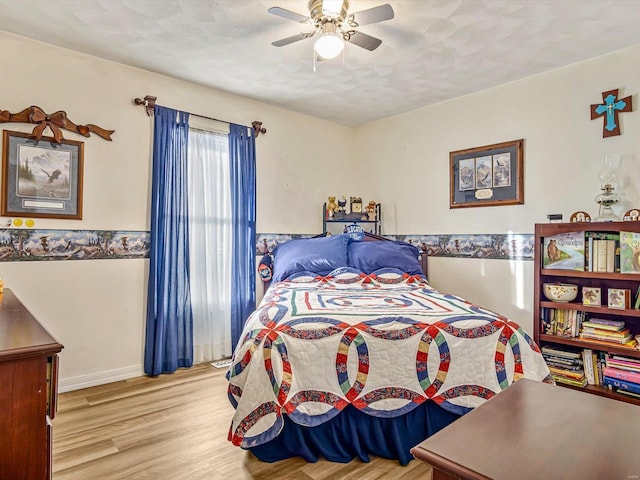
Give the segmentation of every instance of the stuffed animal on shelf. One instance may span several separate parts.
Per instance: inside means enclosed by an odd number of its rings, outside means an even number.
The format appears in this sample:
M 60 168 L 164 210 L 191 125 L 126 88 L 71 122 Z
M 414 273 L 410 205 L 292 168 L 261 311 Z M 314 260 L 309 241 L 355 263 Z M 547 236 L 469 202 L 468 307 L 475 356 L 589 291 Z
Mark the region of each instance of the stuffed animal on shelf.
M 374 201 L 370 201 L 366 207 L 366 211 L 368 215 L 368 219 L 371 221 L 375 221 L 376 219 L 376 202 Z
M 336 197 L 334 196 L 329 196 L 328 199 L 328 204 L 327 202 L 326 210 L 327 218 L 333 218 L 336 211 L 338 211 L 338 205 L 336 202 Z

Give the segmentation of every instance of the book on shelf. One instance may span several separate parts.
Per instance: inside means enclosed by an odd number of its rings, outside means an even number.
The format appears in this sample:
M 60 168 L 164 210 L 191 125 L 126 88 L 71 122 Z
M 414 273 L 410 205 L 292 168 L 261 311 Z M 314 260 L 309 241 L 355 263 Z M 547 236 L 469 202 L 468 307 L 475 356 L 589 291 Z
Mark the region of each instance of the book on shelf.
M 576 270 L 584 271 L 585 263 L 585 236 L 583 232 L 568 232 L 560 234 L 544 237 L 543 242 L 543 253 L 542 251 L 543 268 L 555 269 Z
M 541 314 L 541 333 L 566 337 L 577 337 L 579 333 L 583 320 L 585 316 L 585 312 L 572 309 L 550 308 L 543 308 Z
M 560 370 L 565 370 L 575 376 L 577 371 L 578 376 L 584 374 L 584 364 L 582 352 L 578 352 L 579 358 L 571 359 L 566 359 L 562 360 L 563 357 L 553 357 L 543 353 L 543 357 L 548 366 Z
M 550 366 L 549 369 L 553 374 L 560 375 L 573 379 L 580 380 L 585 377 L 585 372 L 583 369 L 577 370 L 571 370 L 561 369 L 556 367 Z
M 607 272 L 607 240 L 594 239 L 593 243 L 594 249 L 594 270 L 592 271 L 599 272 Z
M 640 372 L 629 371 L 609 366 L 604 368 L 603 374 L 608 376 L 608 377 L 626 381 L 640 384 Z
M 583 322 L 583 327 L 588 327 L 597 328 L 605 330 L 619 331 L 625 328 L 625 321 L 621 320 L 615 320 L 603 319 L 595 317 L 591 317 Z
M 617 389 L 617 392 L 630 397 L 640 399 L 640 393 L 635 393 L 627 390 Z
M 565 313 L 564 309 L 552 309 L 551 313 L 552 317 L 552 327 L 553 335 L 557 335 L 564 330 L 564 321 Z
M 551 374 L 555 382 L 561 384 L 565 384 L 580 387 L 585 387 L 587 384 L 587 379 L 583 376 L 579 379 L 568 377 L 561 375 Z
M 603 383 L 603 372 L 606 365 L 607 354 L 603 351 L 599 351 L 597 354 L 597 366 L 598 380 L 598 384 L 602 385 Z
M 618 338 L 627 336 L 632 335 L 629 328 L 623 328 L 619 330 L 604 329 L 602 328 L 591 326 L 593 324 L 585 325 L 583 324 L 582 332 L 598 334 L 604 336 Z
M 619 271 L 620 257 L 620 234 L 615 232 L 594 232 L 588 231 L 584 233 L 585 237 L 585 271 L 600 272 L 612 272 Z
M 569 337 L 573 336 L 572 333 L 575 323 L 573 314 L 573 310 L 558 309 L 562 319 L 562 323 L 558 325 L 556 335 Z
M 598 345 L 603 347 L 603 349 L 607 349 L 604 347 L 612 347 L 628 349 L 632 350 L 636 350 L 638 343 L 634 337 L 628 341 L 624 343 L 620 343 L 616 342 L 584 337 L 581 335 L 579 338 L 590 343 Z
M 581 366 L 583 362 L 582 357 L 576 358 L 569 358 L 551 354 L 547 353 L 543 353 L 544 359 L 550 362 L 563 366 L 571 367 L 576 366 Z
M 542 306 L 540 316 L 540 333 L 549 335 L 553 334 L 553 327 L 552 323 L 551 314 L 548 308 Z
M 631 309 L 631 293 L 630 289 L 608 288 L 608 307 L 612 309 Z
M 632 392 L 640 395 L 640 384 L 626 381 L 610 377 L 605 374 L 603 378 L 604 378 L 604 385 L 613 387 L 619 390 L 623 390 Z
M 606 359 L 606 366 L 628 371 L 636 372 L 640 372 L 640 360 L 634 359 L 627 357 L 615 355 L 609 355 Z
M 605 337 L 609 337 L 619 339 L 624 337 L 633 336 L 631 332 L 628 328 L 624 328 L 620 330 L 609 330 L 591 326 L 583 324 L 582 333 L 589 333 L 599 335 Z
M 550 371 L 553 378 L 556 383 L 566 384 L 580 387 L 584 387 L 587 383 L 585 375 L 583 356 L 582 352 L 570 351 L 559 348 L 551 347 L 545 345 L 541 349 L 543 357 Z
M 640 359 L 625 356 L 623 355 L 613 354 L 609 357 L 616 360 L 625 361 L 640 365 Z
M 621 273 L 640 273 L 640 233 L 622 231 L 620 234 L 620 269 Z
M 585 375 L 587 382 L 587 384 L 592 385 L 596 384 L 595 377 L 596 377 L 594 368 L 593 357 L 593 351 L 590 349 L 585 349 L 582 351 L 583 357 L 584 369 Z
M 555 359 L 550 357 L 544 356 L 544 359 L 548 367 L 553 367 L 557 369 L 564 370 L 572 372 L 583 370 L 583 360 L 576 360 L 568 362 Z
M 580 334 L 580 339 L 591 340 L 598 340 L 612 343 L 617 344 L 626 344 L 631 342 L 635 340 L 633 336 L 628 330 L 620 332 L 624 334 L 620 336 L 613 335 L 611 332 L 606 332 L 606 335 L 602 333 L 595 331 L 587 331 L 583 330 Z
M 594 375 L 595 385 L 600 385 L 602 379 L 603 371 L 605 364 L 605 353 L 603 352 L 592 351 L 592 360 L 594 371 Z
M 541 348 L 541 352 L 544 354 L 553 355 L 566 358 L 581 359 L 581 353 L 577 352 L 549 346 L 546 345 Z

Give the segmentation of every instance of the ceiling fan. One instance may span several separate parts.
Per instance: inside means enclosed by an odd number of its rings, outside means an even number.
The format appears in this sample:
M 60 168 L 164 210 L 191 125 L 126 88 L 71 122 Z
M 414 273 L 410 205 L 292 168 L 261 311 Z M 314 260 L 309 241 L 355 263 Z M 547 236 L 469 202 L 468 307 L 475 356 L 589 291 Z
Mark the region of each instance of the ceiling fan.
M 345 42 L 350 43 L 371 51 L 375 50 L 383 42 L 379 39 L 354 29 L 361 26 L 389 20 L 395 17 L 393 9 L 389 3 L 355 13 L 349 14 L 349 0 L 310 0 L 308 4 L 309 16 L 305 16 L 280 7 L 270 7 L 267 12 L 308 26 L 314 30 L 308 32 L 304 32 L 272 42 L 273 46 L 280 47 L 319 35 L 314 45 L 314 51 L 320 59 L 331 59 L 336 57 L 343 51 Z

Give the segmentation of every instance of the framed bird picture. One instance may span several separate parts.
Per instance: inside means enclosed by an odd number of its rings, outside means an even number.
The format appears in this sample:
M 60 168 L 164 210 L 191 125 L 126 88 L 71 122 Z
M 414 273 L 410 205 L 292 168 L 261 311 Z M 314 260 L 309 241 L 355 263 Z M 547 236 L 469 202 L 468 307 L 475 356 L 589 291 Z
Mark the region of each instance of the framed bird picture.
M 523 139 L 518 140 L 450 152 L 450 208 L 474 207 L 504 205 L 524 204 L 523 161 Z
M 65 140 L 57 142 L 52 137 L 43 137 L 39 140 L 34 139 L 31 134 L 4 130 L 3 138 L 2 177 L 1 216 L 12 216 L 64 219 L 82 219 L 83 153 L 84 142 Z

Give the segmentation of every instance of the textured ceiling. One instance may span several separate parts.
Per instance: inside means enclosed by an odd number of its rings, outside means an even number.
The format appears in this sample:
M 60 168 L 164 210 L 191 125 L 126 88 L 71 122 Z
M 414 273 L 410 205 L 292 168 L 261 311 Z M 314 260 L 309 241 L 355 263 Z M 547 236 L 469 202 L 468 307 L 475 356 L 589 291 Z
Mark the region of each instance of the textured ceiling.
M 356 126 L 632 46 L 640 44 L 640 0 L 351 0 L 351 13 L 389 2 L 395 11 L 395 19 L 362 27 L 358 30 L 382 39 L 384 43 L 373 53 L 353 45 L 347 45 L 344 58 L 321 62 L 314 74 L 312 38 L 276 49 L 270 42 L 306 31 L 305 26 L 267 13 L 268 7 L 279 6 L 307 16 L 307 0 L 0 0 L 0 29 L 111 60 L 201 84 L 349 126 Z

